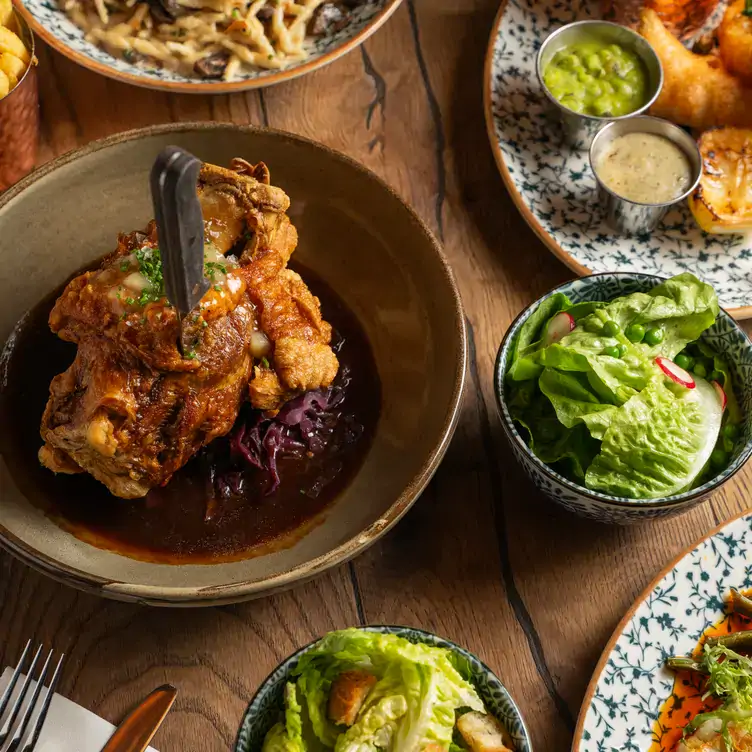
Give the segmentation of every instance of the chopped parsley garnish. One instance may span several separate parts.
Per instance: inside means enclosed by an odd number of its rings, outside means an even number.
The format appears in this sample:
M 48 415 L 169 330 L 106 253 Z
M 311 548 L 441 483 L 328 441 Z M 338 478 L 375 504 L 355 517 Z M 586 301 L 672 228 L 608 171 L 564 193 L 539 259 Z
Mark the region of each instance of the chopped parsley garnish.
M 164 282 L 161 258 L 158 248 L 145 247 L 135 251 L 135 255 L 139 266 L 139 271 L 147 280 L 149 284 L 147 288 L 142 292 L 139 298 L 139 305 L 145 305 L 150 302 L 154 302 L 158 301 L 164 297 Z
M 263 366 L 268 369 L 270 366 L 269 360 L 265 357 L 262 357 L 260 363 L 261 361 L 262 366 Z
M 206 276 L 213 280 L 218 273 L 225 275 L 227 274 L 227 265 L 217 262 L 206 262 L 204 266 L 205 270 Z
M 125 301 L 128 306 L 130 306 L 134 305 L 135 301 L 136 300 L 132 297 L 127 297 Z
M 240 13 L 239 9 L 235 8 L 232 11 L 232 15 L 233 19 L 239 19 L 240 17 Z
M 187 359 L 192 360 L 197 358 L 197 354 L 195 350 L 191 351 L 187 351 L 184 356 L 186 360 Z
M 121 272 L 125 272 L 129 270 L 130 268 L 130 262 L 128 261 L 122 261 L 120 264 L 120 270 Z
M 206 320 L 202 320 L 202 328 L 204 328 L 208 327 L 208 322 Z
M 221 292 L 222 288 L 221 285 L 217 284 L 215 284 L 213 288 L 215 291 L 220 292 Z

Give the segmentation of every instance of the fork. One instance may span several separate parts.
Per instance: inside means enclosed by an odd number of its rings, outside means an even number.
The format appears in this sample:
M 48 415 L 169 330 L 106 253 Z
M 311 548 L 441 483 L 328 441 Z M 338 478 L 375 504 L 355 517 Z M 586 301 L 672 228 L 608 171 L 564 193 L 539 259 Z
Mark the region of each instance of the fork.
M 31 649 L 31 641 L 29 640 L 5 690 L 0 698 L 0 752 L 32 752 L 36 745 L 50 706 L 59 677 L 64 655 L 60 655 L 45 692 L 44 681 L 52 664 L 54 651 L 50 650 L 37 678 L 32 691 L 33 676 L 44 647 L 39 644 L 24 677 L 22 671 Z M 18 692 L 14 698 L 14 692 L 20 678 L 22 683 Z M 31 695 L 27 702 L 30 689 Z

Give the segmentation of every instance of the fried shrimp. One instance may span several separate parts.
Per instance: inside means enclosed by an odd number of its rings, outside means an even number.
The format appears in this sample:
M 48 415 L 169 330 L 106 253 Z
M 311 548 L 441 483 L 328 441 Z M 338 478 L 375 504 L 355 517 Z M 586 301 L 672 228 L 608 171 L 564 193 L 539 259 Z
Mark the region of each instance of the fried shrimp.
M 736 0 L 730 4 L 718 29 L 718 37 L 721 57 L 728 71 L 737 76 L 744 78 L 748 84 L 752 87 L 752 17 L 745 15 L 746 0 Z
M 746 127 L 752 126 L 752 84 L 747 85 L 727 71 L 717 58 L 695 54 L 687 49 L 682 44 L 664 25 L 655 10 L 643 9 L 639 32 L 652 45 L 661 61 L 664 72 L 664 85 L 658 98 L 651 109 L 651 114 L 670 120 L 676 123 L 698 129 L 727 125 Z

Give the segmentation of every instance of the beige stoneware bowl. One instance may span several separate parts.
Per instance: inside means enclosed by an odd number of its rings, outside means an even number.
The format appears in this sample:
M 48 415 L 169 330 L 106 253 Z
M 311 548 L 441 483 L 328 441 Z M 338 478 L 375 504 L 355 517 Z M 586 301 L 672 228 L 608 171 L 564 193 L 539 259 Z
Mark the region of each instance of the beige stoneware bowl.
M 307 140 L 281 132 L 214 124 L 186 124 L 156 127 L 118 135 L 62 157 L 38 170 L 0 198 L 0 342 L 6 339 L 20 316 L 73 273 L 114 247 L 118 231 L 138 229 L 152 216 L 147 174 L 156 155 L 167 144 L 179 145 L 207 161 L 223 165 L 236 156 L 269 164 L 273 181 L 291 195 L 291 217 L 301 234 L 296 259 L 317 273 L 339 294 L 357 316 L 369 337 L 382 385 L 382 411 L 373 444 L 359 473 L 326 512 L 323 521 L 285 549 L 241 561 L 208 565 L 168 565 L 140 561 L 91 546 L 59 528 L 21 494 L 0 457 L 0 544 L 21 560 L 64 583 L 104 596 L 159 605 L 214 605 L 245 600 L 309 579 L 361 552 L 396 523 L 418 497 L 439 465 L 456 425 L 466 365 L 466 338 L 461 304 L 453 276 L 437 242 L 415 213 L 377 177 L 345 156 Z

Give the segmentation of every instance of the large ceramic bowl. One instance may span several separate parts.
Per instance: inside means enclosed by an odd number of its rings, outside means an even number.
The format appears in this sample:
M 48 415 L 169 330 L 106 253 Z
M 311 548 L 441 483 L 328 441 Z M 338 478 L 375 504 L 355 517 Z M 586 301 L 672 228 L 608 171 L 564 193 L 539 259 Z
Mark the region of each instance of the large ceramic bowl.
M 274 181 L 292 197 L 290 215 L 301 236 L 296 259 L 328 283 L 358 318 L 370 341 L 382 386 L 382 411 L 372 444 L 363 465 L 317 526 L 276 552 L 230 563 L 179 566 L 138 561 L 94 547 L 60 529 L 22 495 L 4 461 L 0 458 L 0 544 L 22 560 L 63 582 L 105 596 L 163 605 L 211 605 L 247 599 L 310 578 L 357 554 L 393 526 L 421 493 L 441 461 L 456 424 L 465 371 L 466 341 L 462 308 L 453 276 L 435 239 L 413 211 L 382 181 L 351 159 L 308 140 L 279 132 L 211 123 L 157 127 L 118 135 L 67 155 L 41 168 L 0 198 L 0 342 L 6 339 L 20 316 L 74 272 L 113 248 L 119 231 L 141 228 L 153 214 L 147 179 L 153 159 L 165 145 L 175 144 L 212 163 L 226 164 L 235 156 L 268 163 Z
M 521 713 L 511 696 L 499 679 L 486 665 L 473 654 L 452 642 L 420 629 L 397 626 L 369 626 L 362 629 L 375 632 L 395 634 L 415 643 L 422 643 L 451 650 L 462 659 L 462 674 L 473 684 L 489 712 L 504 724 L 511 737 L 515 752 L 532 752 L 530 737 Z M 280 719 L 285 685 L 302 655 L 316 645 L 315 641 L 290 656 L 274 670 L 260 686 L 248 707 L 241 724 L 234 752 L 254 752 L 261 750 L 266 733 Z
M 705 499 L 737 473 L 752 454 L 752 344 L 744 332 L 727 312 L 722 309 L 715 323 L 701 338 L 728 360 L 734 378 L 737 398 L 744 416 L 742 431 L 729 465 L 725 470 L 703 485 L 682 494 L 659 499 L 641 500 L 612 496 L 589 490 L 565 478 L 535 456 L 515 426 L 506 403 L 505 380 L 512 343 L 523 324 L 544 299 L 557 292 L 565 293 L 574 303 L 585 301 L 608 301 L 621 296 L 649 290 L 662 282 L 662 278 L 650 275 L 622 273 L 605 273 L 582 278 L 559 286 L 524 310 L 511 325 L 502 342 L 497 358 L 494 379 L 498 406 L 504 430 L 515 456 L 535 485 L 552 500 L 579 515 L 609 523 L 631 523 L 659 517 L 668 517 L 687 511 Z
M 384 24 L 400 4 L 401 0 L 372 0 L 354 10 L 350 20 L 343 28 L 330 31 L 312 41 L 308 58 L 280 70 L 249 70 L 242 73 L 234 80 L 202 80 L 154 66 L 138 65 L 113 56 L 86 38 L 83 30 L 72 21 L 62 9 L 62 0 L 22 0 L 22 11 L 34 33 L 57 51 L 74 62 L 95 72 L 120 81 L 144 87 L 175 92 L 212 94 L 229 93 L 268 86 L 300 76 L 322 67 L 354 49 Z

